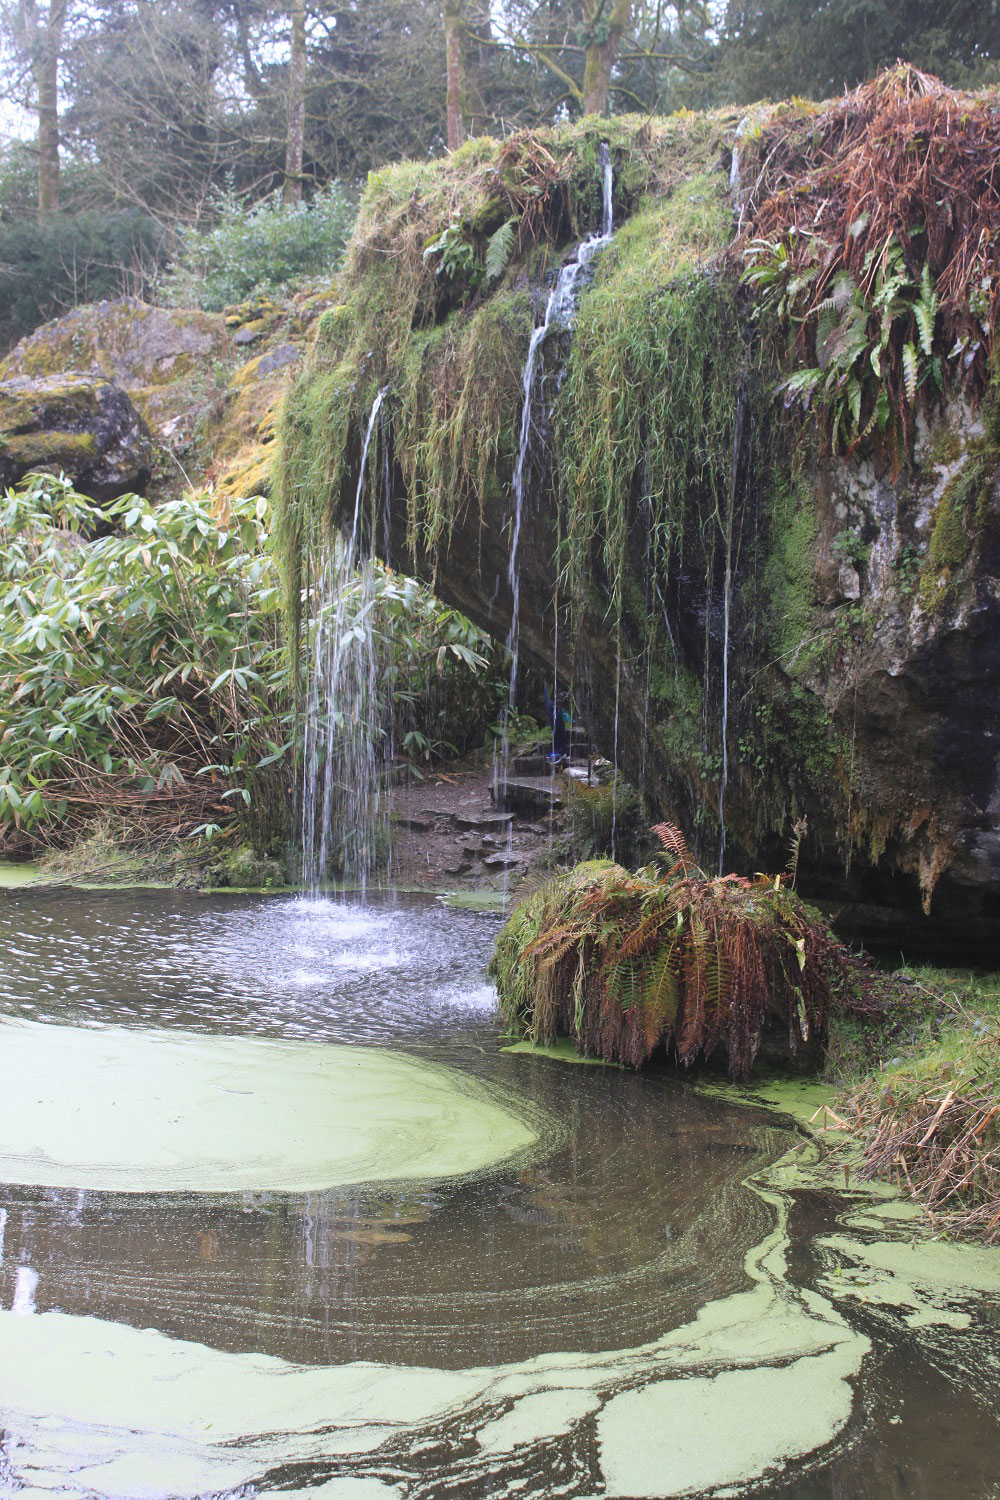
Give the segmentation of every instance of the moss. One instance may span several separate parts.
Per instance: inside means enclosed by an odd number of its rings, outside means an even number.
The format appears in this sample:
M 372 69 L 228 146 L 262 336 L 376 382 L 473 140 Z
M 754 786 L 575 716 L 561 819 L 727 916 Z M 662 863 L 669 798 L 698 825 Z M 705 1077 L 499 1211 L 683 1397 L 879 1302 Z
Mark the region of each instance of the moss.
M 70 374 L 58 374 L 36 382 L 17 378 L 7 380 L 0 388 L 0 432 L 6 439 L 29 432 L 44 420 L 51 421 L 54 416 L 59 416 L 67 428 L 77 421 L 85 420 L 93 411 L 99 386 L 89 377 Z
M 986 521 L 1000 451 L 988 440 L 975 451 L 946 487 L 933 512 L 927 554 L 917 582 L 917 593 L 921 606 L 928 612 L 939 612 L 951 604 L 955 594 L 956 577 L 972 553 L 978 533 Z
M 278 527 L 289 612 L 294 620 L 302 551 L 319 548 L 344 493 L 376 389 L 392 386 L 393 451 L 403 471 L 410 503 L 410 542 L 415 552 L 434 559 L 457 513 L 472 501 L 481 506 L 513 463 L 523 358 L 535 313 L 524 281 L 542 275 L 564 247 L 599 222 L 601 192 L 600 147 L 607 140 L 615 161 L 619 216 L 649 194 L 672 195 L 673 210 L 650 206 L 641 225 L 625 224 L 619 257 L 635 265 L 647 259 L 651 236 L 658 245 L 657 267 L 683 267 L 722 244 L 730 230 L 723 174 L 717 169 L 721 139 L 734 117 L 723 114 L 659 121 L 624 118 L 522 133 L 502 143 L 480 137 L 442 161 L 401 164 L 370 174 L 341 283 L 342 300 L 320 316 L 314 347 L 288 398 L 281 422 L 277 481 Z M 510 219 L 519 227 L 511 263 L 493 288 L 485 285 L 483 266 L 488 237 Z
M 961 441 L 953 423 L 946 421 L 941 421 L 934 430 L 931 437 L 930 450 L 931 459 L 935 465 L 942 466 L 953 463 L 960 457 L 962 450 Z
M 98 458 L 97 438 L 91 433 L 72 433 L 54 430 L 24 434 L 0 436 L 0 445 L 4 454 L 20 466 L 58 468 L 74 473 L 83 465 Z
M 809 655 L 808 644 L 815 627 L 816 613 L 814 563 L 817 525 L 813 498 L 802 477 L 787 479 L 779 478 L 770 492 L 770 513 L 771 547 L 763 572 L 763 586 L 770 619 L 769 632 L 774 651 L 786 673 L 796 675 L 806 666 Z
M 261 856 L 247 844 L 225 853 L 219 861 L 208 868 L 205 873 L 205 883 L 214 888 L 267 889 L 283 885 L 288 877 L 279 861 Z

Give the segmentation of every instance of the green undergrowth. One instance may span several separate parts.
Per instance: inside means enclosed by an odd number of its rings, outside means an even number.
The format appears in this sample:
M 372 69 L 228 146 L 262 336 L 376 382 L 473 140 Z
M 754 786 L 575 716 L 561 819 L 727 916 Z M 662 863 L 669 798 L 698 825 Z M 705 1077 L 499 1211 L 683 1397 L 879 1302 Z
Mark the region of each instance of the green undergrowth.
M 722 175 L 700 174 L 678 188 L 667 202 L 649 204 L 624 226 L 598 265 L 593 286 L 582 296 L 559 408 L 558 443 L 564 516 L 563 567 L 575 598 L 582 598 L 596 555 L 605 582 L 611 616 L 620 620 L 629 559 L 631 502 L 637 482 L 647 515 L 648 564 L 663 573 L 686 553 L 715 553 L 716 531 L 727 511 L 737 391 L 750 360 L 734 305 L 733 286 L 703 263 L 725 245 L 732 226 Z
M 900 1004 L 883 1018 L 882 1026 L 861 1038 L 849 1028 L 834 1034 L 830 1065 L 846 1085 L 840 1109 L 851 1125 L 862 1154 L 862 1175 L 892 1181 L 924 1209 L 932 1228 L 939 1234 L 1000 1244 L 1000 974 L 978 975 L 964 971 L 917 970 L 907 972 Z
M 992 1075 L 1000 1102 L 1000 974 L 983 974 L 968 970 L 918 966 L 900 971 L 895 992 L 897 1003 L 878 1016 L 861 1020 L 846 1016 L 837 1017 L 829 1036 L 825 1077 L 842 1090 L 850 1090 L 876 1075 L 904 1089 L 925 1087 L 935 1081 L 962 1081 L 986 1068 Z M 993 1037 L 994 1051 L 979 1045 Z

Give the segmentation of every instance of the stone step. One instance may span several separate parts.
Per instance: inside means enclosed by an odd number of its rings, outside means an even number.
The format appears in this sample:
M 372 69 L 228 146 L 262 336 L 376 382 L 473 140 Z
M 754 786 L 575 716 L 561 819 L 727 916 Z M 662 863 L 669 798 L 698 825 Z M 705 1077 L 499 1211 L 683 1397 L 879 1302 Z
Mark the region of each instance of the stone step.
M 498 785 L 494 797 L 498 809 L 532 819 L 562 806 L 562 799 L 556 781 L 551 777 L 509 778 Z
M 480 814 L 454 814 L 453 819 L 456 826 L 461 829 L 484 833 L 507 832 L 513 820 L 513 814 L 498 807 L 496 811 L 487 811 Z
M 510 772 L 513 777 L 534 776 L 544 776 L 554 774 L 556 766 L 543 754 L 535 755 L 520 755 L 512 759 L 510 766 Z

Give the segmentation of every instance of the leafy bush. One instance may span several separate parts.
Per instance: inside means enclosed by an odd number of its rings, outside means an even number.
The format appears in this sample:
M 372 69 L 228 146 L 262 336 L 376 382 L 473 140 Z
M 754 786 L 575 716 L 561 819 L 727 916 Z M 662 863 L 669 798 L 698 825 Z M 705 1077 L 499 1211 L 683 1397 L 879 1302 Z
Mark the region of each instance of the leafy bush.
M 286 756 L 293 738 L 278 654 L 277 592 L 273 564 L 264 551 L 268 505 L 262 500 L 231 502 L 200 493 L 157 505 L 126 495 L 104 511 L 73 491 L 67 480 L 35 475 L 0 501 L 0 840 L 68 841 L 107 807 L 132 811 L 136 839 L 209 830 L 236 808 L 262 845 L 283 826 L 289 781 Z M 88 541 L 111 517 L 120 529 Z
M 212 494 L 190 494 L 156 506 L 130 495 L 103 509 L 73 491 L 67 480 L 34 475 L 0 501 L 0 849 L 72 841 L 110 809 L 128 812 L 136 844 L 215 831 L 235 819 L 256 850 L 274 849 L 289 831 L 299 734 L 280 645 L 277 566 L 268 549 L 269 506 L 264 499 L 234 501 Z M 395 715 L 396 742 L 420 758 L 480 741 L 493 705 L 486 636 L 414 581 L 379 567 L 372 604 L 358 582 L 351 585 L 344 628 L 358 630 L 362 610 L 373 609 L 381 725 Z
M 180 253 L 164 281 L 164 297 L 174 305 L 193 305 L 214 312 L 257 295 L 271 295 L 304 278 L 333 273 L 339 266 L 354 219 L 355 207 L 339 182 L 329 183 L 308 202 L 287 206 L 275 195 L 249 206 L 233 192 L 218 198 L 216 224 L 209 230 L 188 229 L 182 233 Z
M 148 296 L 163 246 L 161 229 L 153 220 L 135 209 L 117 212 L 90 210 L 81 212 L 50 214 L 39 221 L 33 216 L 10 223 L 0 223 L 0 341 L 9 346 L 41 324 L 79 304 L 127 294 Z

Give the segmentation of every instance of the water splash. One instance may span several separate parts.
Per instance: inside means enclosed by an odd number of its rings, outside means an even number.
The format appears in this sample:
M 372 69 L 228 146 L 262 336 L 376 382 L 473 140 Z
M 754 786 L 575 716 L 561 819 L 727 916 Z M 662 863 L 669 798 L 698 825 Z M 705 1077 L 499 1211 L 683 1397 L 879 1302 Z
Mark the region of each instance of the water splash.
M 363 443 L 350 535 L 335 540 L 317 588 L 318 609 L 312 624 L 312 659 L 306 696 L 302 820 L 303 879 L 314 895 L 329 881 L 332 862 L 364 889 L 374 868 L 384 816 L 381 782 L 385 737 L 380 715 L 374 622 L 378 577 L 363 523 L 362 506 L 371 451 L 388 388 L 382 386 L 374 399 Z
M 737 399 L 734 427 L 733 451 L 727 510 L 723 530 L 723 539 L 725 551 L 725 569 L 723 593 L 722 686 L 721 737 L 721 767 L 718 803 L 719 841 L 718 856 L 718 875 L 723 875 L 726 843 L 725 802 L 729 771 L 728 746 L 730 637 L 732 593 L 734 563 L 734 524 L 738 492 L 741 488 L 741 477 L 748 410 L 748 400 L 745 385 L 741 383 Z
M 11 1312 L 18 1317 L 30 1316 L 36 1312 L 36 1299 L 35 1295 L 39 1279 L 39 1272 L 28 1266 L 20 1266 L 17 1271 Z

